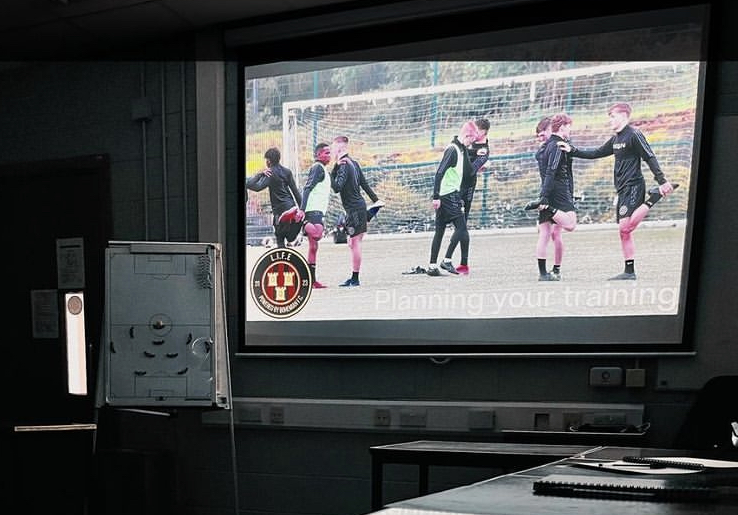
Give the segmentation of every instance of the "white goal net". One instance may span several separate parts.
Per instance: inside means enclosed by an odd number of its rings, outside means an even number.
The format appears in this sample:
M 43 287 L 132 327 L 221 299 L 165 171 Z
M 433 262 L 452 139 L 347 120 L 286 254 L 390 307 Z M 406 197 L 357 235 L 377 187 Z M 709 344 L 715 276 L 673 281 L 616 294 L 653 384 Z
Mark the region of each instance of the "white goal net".
M 313 146 L 341 134 L 350 137 L 350 153 L 360 164 L 371 186 L 386 205 L 369 229 L 370 233 L 393 233 L 432 230 L 434 214 L 431 205 L 433 178 L 443 151 L 465 121 L 484 117 L 492 124 L 489 133 L 490 154 L 487 171 L 480 172 L 469 220 L 469 229 L 510 228 L 536 225 L 536 214 L 522 210 L 525 203 L 539 196 L 540 178 L 534 155 L 538 147 L 534 131 L 539 119 L 564 111 L 573 118 L 571 142 L 579 148 L 595 148 L 612 136 L 608 125 L 607 106 L 622 100 L 633 106 L 631 123 L 643 131 L 669 181 L 680 183 L 680 193 L 667 198 L 649 218 L 662 219 L 682 219 L 686 218 L 693 149 L 700 67 L 698 62 L 625 62 L 598 64 L 577 63 L 575 68 L 558 61 L 545 71 L 407 88 L 358 91 L 354 94 L 288 101 L 281 103 L 283 164 L 294 171 L 300 186 L 313 159 Z M 580 223 L 614 222 L 613 157 L 594 160 L 574 160 L 574 189 Z M 456 65 L 455 77 L 464 77 L 464 67 L 474 67 L 477 62 L 437 64 L 442 71 Z M 338 198 L 333 199 L 326 218 L 329 226 L 342 211 Z M 643 171 L 649 187 L 655 183 L 645 163 Z M 353 65 L 357 76 L 370 64 Z M 396 84 L 408 84 L 398 76 Z

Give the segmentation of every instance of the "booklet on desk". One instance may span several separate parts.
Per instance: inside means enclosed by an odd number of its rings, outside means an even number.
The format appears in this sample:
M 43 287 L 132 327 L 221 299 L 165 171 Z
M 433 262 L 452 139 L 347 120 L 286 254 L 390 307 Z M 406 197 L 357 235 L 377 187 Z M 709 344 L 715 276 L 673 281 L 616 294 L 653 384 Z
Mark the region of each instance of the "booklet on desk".
M 713 469 L 738 468 L 738 462 L 732 461 L 687 457 L 645 457 L 627 456 L 620 460 L 614 461 L 584 461 L 571 463 L 576 466 L 629 474 L 656 474 L 660 475 L 679 474 L 688 474 Z
M 598 477 L 564 474 L 551 474 L 534 482 L 533 489 L 534 494 L 574 497 L 618 498 L 634 500 L 675 501 L 705 501 L 714 500 L 717 492 L 715 488 L 704 486 L 684 484 L 664 479 L 627 478 L 617 477 Z

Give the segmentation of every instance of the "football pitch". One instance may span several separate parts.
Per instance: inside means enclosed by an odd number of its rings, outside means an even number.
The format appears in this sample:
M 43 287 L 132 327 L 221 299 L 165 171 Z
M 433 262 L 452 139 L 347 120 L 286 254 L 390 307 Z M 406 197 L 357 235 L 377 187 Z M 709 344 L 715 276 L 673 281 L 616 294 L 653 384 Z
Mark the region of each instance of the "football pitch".
M 351 275 L 351 256 L 347 244 L 336 244 L 330 235 L 321 240 L 317 260 L 317 280 L 329 287 L 313 290 L 303 308 L 287 321 L 341 320 L 444 319 L 570 316 L 602 316 L 676 314 L 679 306 L 680 286 L 684 263 L 685 221 L 645 221 L 634 233 L 636 252 L 635 268 L 638 278 L 634 281 L 607 281 L 624 269 L 617 226 L 613 224 L 580 225 L 574 232 L 562 234 L 565 247 L 562 265 L 562 280 L 558 282 L 539 282 L 535 250 L 537 239 L 537 228 L 470 231 L 470 274 L 452 275 L 443 271 L 440 277 L 406 273 L 416 267 L 427 268 L 433 232 L 398 234 L 366 234 L 363 243 L 363 256 L 360 276 L 361 286 L 348 288 L 338 286 Z M 257 308 L 249 290 L 246 295 L 247 321 L 274 320 Z M 261 246 L 247 246 L 246 251 L 247 281 L 256 262 L 268 249 Z M 450 226 L 446 232 L 439 259 L 443 257 L 453 230 Z M 306 257 L 308 248 L 307 241 L 293 248 Z M 553 247 L 551 243 L 547 263 L 549 271 L 553 263 Z M 455 265 L 459 264 L 460 249 L 456 249 L 453 260 Z

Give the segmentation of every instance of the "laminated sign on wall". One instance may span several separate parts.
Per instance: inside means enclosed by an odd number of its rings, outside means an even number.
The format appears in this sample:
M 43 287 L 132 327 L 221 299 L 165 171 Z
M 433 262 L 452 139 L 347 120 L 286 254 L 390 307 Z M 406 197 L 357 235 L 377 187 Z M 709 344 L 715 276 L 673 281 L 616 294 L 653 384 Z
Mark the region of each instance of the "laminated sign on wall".
M 98 405 L 164 407 L 198 406 L 230 408 L 230 387 L 221 255 L 221 245 L 211 243 L 111 242 L 106 250 L 106 278 L 104 336 L 98 384 Z

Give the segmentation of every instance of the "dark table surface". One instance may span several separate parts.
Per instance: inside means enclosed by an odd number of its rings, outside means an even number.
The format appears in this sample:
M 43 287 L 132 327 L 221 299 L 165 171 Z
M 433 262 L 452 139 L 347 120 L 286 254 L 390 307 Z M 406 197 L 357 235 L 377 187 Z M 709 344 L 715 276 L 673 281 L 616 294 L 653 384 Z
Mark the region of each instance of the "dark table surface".
M 637 474 L 624 475 L 576 466 L 583 458 L 579 456 L 561 460 L 477 483 L 395 503 L 376 513 L 383 515 L 431 515 L 434 511 L 449 514 L 499 515 L 609 515 L 616 514 L 639 515 L 672 515 L 695 514 L 738 515 L 738 497 L 733 493 L 738 485 L 738 469 L 724 469 L 673 476 L 658 474 L 641 475 Z M 674 501 L 641 500 L 624 497 L 596 497 L 544 495 L 533 493 L 533 483 L 551 474 L 601 478 L 603 482 L 614 477 L 642 478 L 672 480 L 697 487 L 707 486 L 730 490 L 729 494 L 716 496 L 708 501 L 697 502 L 688 500 Z M 584 454 L 586 460 L 616 460 L 626 456 L 638 456 L 699 457 L 734 460 L 736 455 L 678 450 L 625 447 L 600 447 Z

